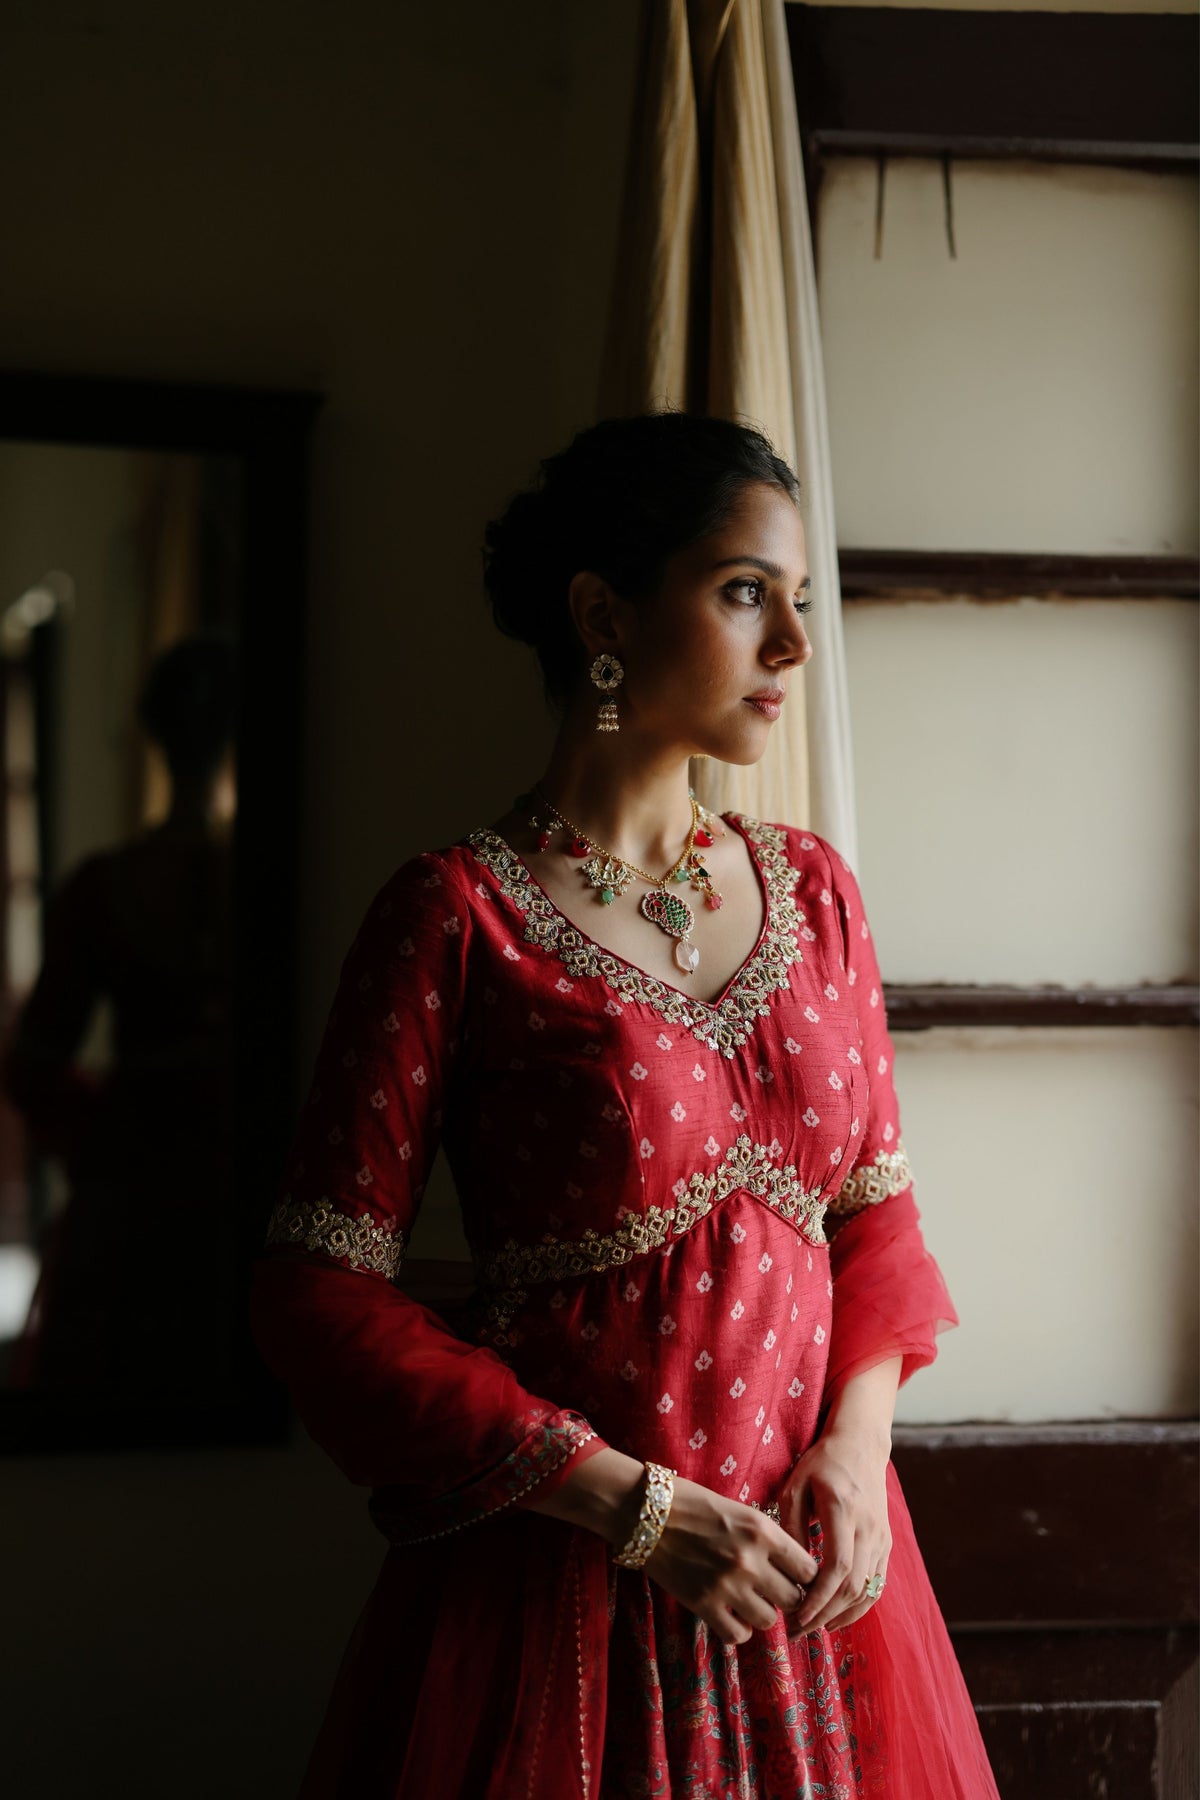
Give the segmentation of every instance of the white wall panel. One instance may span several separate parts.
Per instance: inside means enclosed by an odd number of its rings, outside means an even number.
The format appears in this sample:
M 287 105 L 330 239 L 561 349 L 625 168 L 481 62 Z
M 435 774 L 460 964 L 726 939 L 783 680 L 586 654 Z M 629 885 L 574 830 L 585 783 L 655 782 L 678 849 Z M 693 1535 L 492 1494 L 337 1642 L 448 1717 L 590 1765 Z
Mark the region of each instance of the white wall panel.
M 845 613 L 861 849 L 859 870 L 886 980 L 899 982 L 992 982 L 1121 985 L 1197 978 L 1197 608 L 1184 601 L 1025 601 L 852 602 Z
M 902 1389 L 898 1417 L 906 1421 L 1053 1420 L 1188 1415 L 1196 1411 L 1196 1055 L 1194 1034 L 1186 1030 L 1083 1030 L 1062 1031 L 940 1031 L 897 1035 L 896 1073 L 903 1126 L 927 1242 L 943 1269 L 963 1323 L 941 1337 L 939 1359 Z
M 1114 553 L 1195 553 L 1197 546 L 1197 185 L 1194 176 L 1093 166 L 953 160 L 952 187 L 957 256 L 948 254 L 941 161 L 893 159 L 886 166 L 882 255 L 875 258 L 876 169 L 873 159 L 848 157 L 827 161 L 818 211 L 820 298 L 839 542 L 845 546 Z

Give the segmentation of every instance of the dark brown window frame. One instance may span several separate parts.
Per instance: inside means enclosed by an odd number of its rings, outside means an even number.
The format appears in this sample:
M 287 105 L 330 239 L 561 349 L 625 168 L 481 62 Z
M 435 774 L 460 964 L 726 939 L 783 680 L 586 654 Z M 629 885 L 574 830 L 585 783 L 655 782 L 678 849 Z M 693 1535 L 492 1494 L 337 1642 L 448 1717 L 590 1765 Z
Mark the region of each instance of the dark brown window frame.
M 890 1030 L 908 1032 L 941 1027 L 986 1026 L 1051 1028 L 1068 1027 L 1196 1026 L 1200 1021 L 1200 987 L 1183 983 L 1110 988 L 1090 988 L 884 984 L 884 996 Z
M 811 213 L 815 217 L 824 155 L 1019 158 L 1194 169 L 1200 161 L 1200 98 L 1195 80 L 1200 24 L 1196 15 L 971 11 L 885 7 L 835 7 L 790 4 L 785 7 Z
M 1007 553 L 839 548 L 840 591 L 843 600 L 910 600 L 952 597 L 983 601 L 1011 600 L 1017 597 L 1143 599 L 1200 599 L 1200 558 L 1160 555 L 1114 556 L 1037 553 Z

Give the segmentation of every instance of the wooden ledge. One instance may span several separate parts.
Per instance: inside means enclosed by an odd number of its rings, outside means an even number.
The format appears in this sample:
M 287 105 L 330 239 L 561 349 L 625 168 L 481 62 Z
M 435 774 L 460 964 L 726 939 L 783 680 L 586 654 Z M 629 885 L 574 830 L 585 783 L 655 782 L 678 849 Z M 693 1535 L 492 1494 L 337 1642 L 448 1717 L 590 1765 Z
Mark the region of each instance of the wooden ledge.
M 890 1028 L 899 1032 L 958 1026 L 1060 1027 L 1194 1026 L 1200 1021 L 1200 987 L 1186 984 L 1116 988 L 1089 988 L 884 984 L 884 996 Z

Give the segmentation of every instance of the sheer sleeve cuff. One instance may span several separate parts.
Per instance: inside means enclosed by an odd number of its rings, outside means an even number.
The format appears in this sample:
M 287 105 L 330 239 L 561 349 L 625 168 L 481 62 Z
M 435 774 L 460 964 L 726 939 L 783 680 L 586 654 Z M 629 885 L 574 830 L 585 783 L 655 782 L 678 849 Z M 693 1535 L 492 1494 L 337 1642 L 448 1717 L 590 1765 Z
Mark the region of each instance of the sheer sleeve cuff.
M 549 1496 L 589 1457 L 608 1446 L 580 1413 L 568 1408 L 550 1412 L 535 1408 L 513 1427 L 525 1426 L 521 1442 L 494 1468 L 476 1480 L 418 1504 L 407 1504 L 403 1489 L 381 1488 L 372 1493 L 369 1508 L 373 1522 L 394 1545 L 409 1545 L 441 1537 L 478 1523 L 501 1509 Z
M 898 1355 L 903 1358 L 901 1384 L 935 1359 L 937 1334 L 959 1321 L 940 1269 L 924 1245 L 911 1187 L 887 1198 L 887 1205 L 866 1205 L 843 1223 L 832 1243 L 834 1307 L 825 1400 L 829 1401 L 851 1376 Z

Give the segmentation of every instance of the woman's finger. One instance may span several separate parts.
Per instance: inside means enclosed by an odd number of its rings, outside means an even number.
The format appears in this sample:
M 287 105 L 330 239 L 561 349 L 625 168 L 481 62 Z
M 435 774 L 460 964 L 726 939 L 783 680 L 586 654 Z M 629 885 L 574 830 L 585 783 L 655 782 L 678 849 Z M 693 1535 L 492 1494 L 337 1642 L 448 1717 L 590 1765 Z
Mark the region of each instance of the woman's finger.
M 812 1554 L 806 1549 L 781 1526 L 770 1550 L 770 1560 L 773 1566 L 798 1585 L 807 1589 L 817 1577 L 819 1566 Z
M 719 1608 L 716 1617 L 716 1629 L 723 1642 L 737 1644 L 748 1642 L 753 1634 L 753 1629 L 730 1608 Z
M 766 1601 L 788 1616 L 794 1614 L 803 1603 L 807 1592 L 806 1586 L 772 1569 L 758 1585 L 758 1591 Z
M 850 1608 L 860 1603 L 865 1595 L 865 1588 L 870 1572 L 870 1566 L 865 1556 L 857 1550 L 852 1565 L 838 1589 L 833 1592 L 824 1606 L 809 1622 L 809 1629 L 829 1629 Z
M 762 1595 L 755 1586 L 747 1585 L 736 1593 L 731 1603 L 731 1610 L 754 1629 L 769 1629 L 776 1624 L 778 1608 L 776 1604 Z
M 787 1493 L 781 1510 L 785 1528 L 796 1541 L 807 1545 L 809 1534 L 809 1523 L 813 1499 L 810 1484 L 806 1476 L 801 1475 Z
M 825 1529 L 819 1573 L 809 1588 L 807 1599 L 797 1621 L 801 1628 L 807 1630 L 815 1629 L 829 1605 L 843 1590 L 855 1566 L 855 1541 L 853 1527 L 849 1520 L 844 1518 L 838 1508 L 833 1508 Z M 848 1600 L 857 1596 L 846 1596 Z
M 858 1594 L 843 1611 L 827 1617 L 824 1623 L 826 1629 L 841 1629 L 854 1623 L 873 1607 L 881 1596 L 882 1590 L 874 1596 L 867 1594 L 865 1581 Z M 886 1584 L 889 1548 L 876 1556 L 871 1567 L 870 1575 L 881 1574 Z

